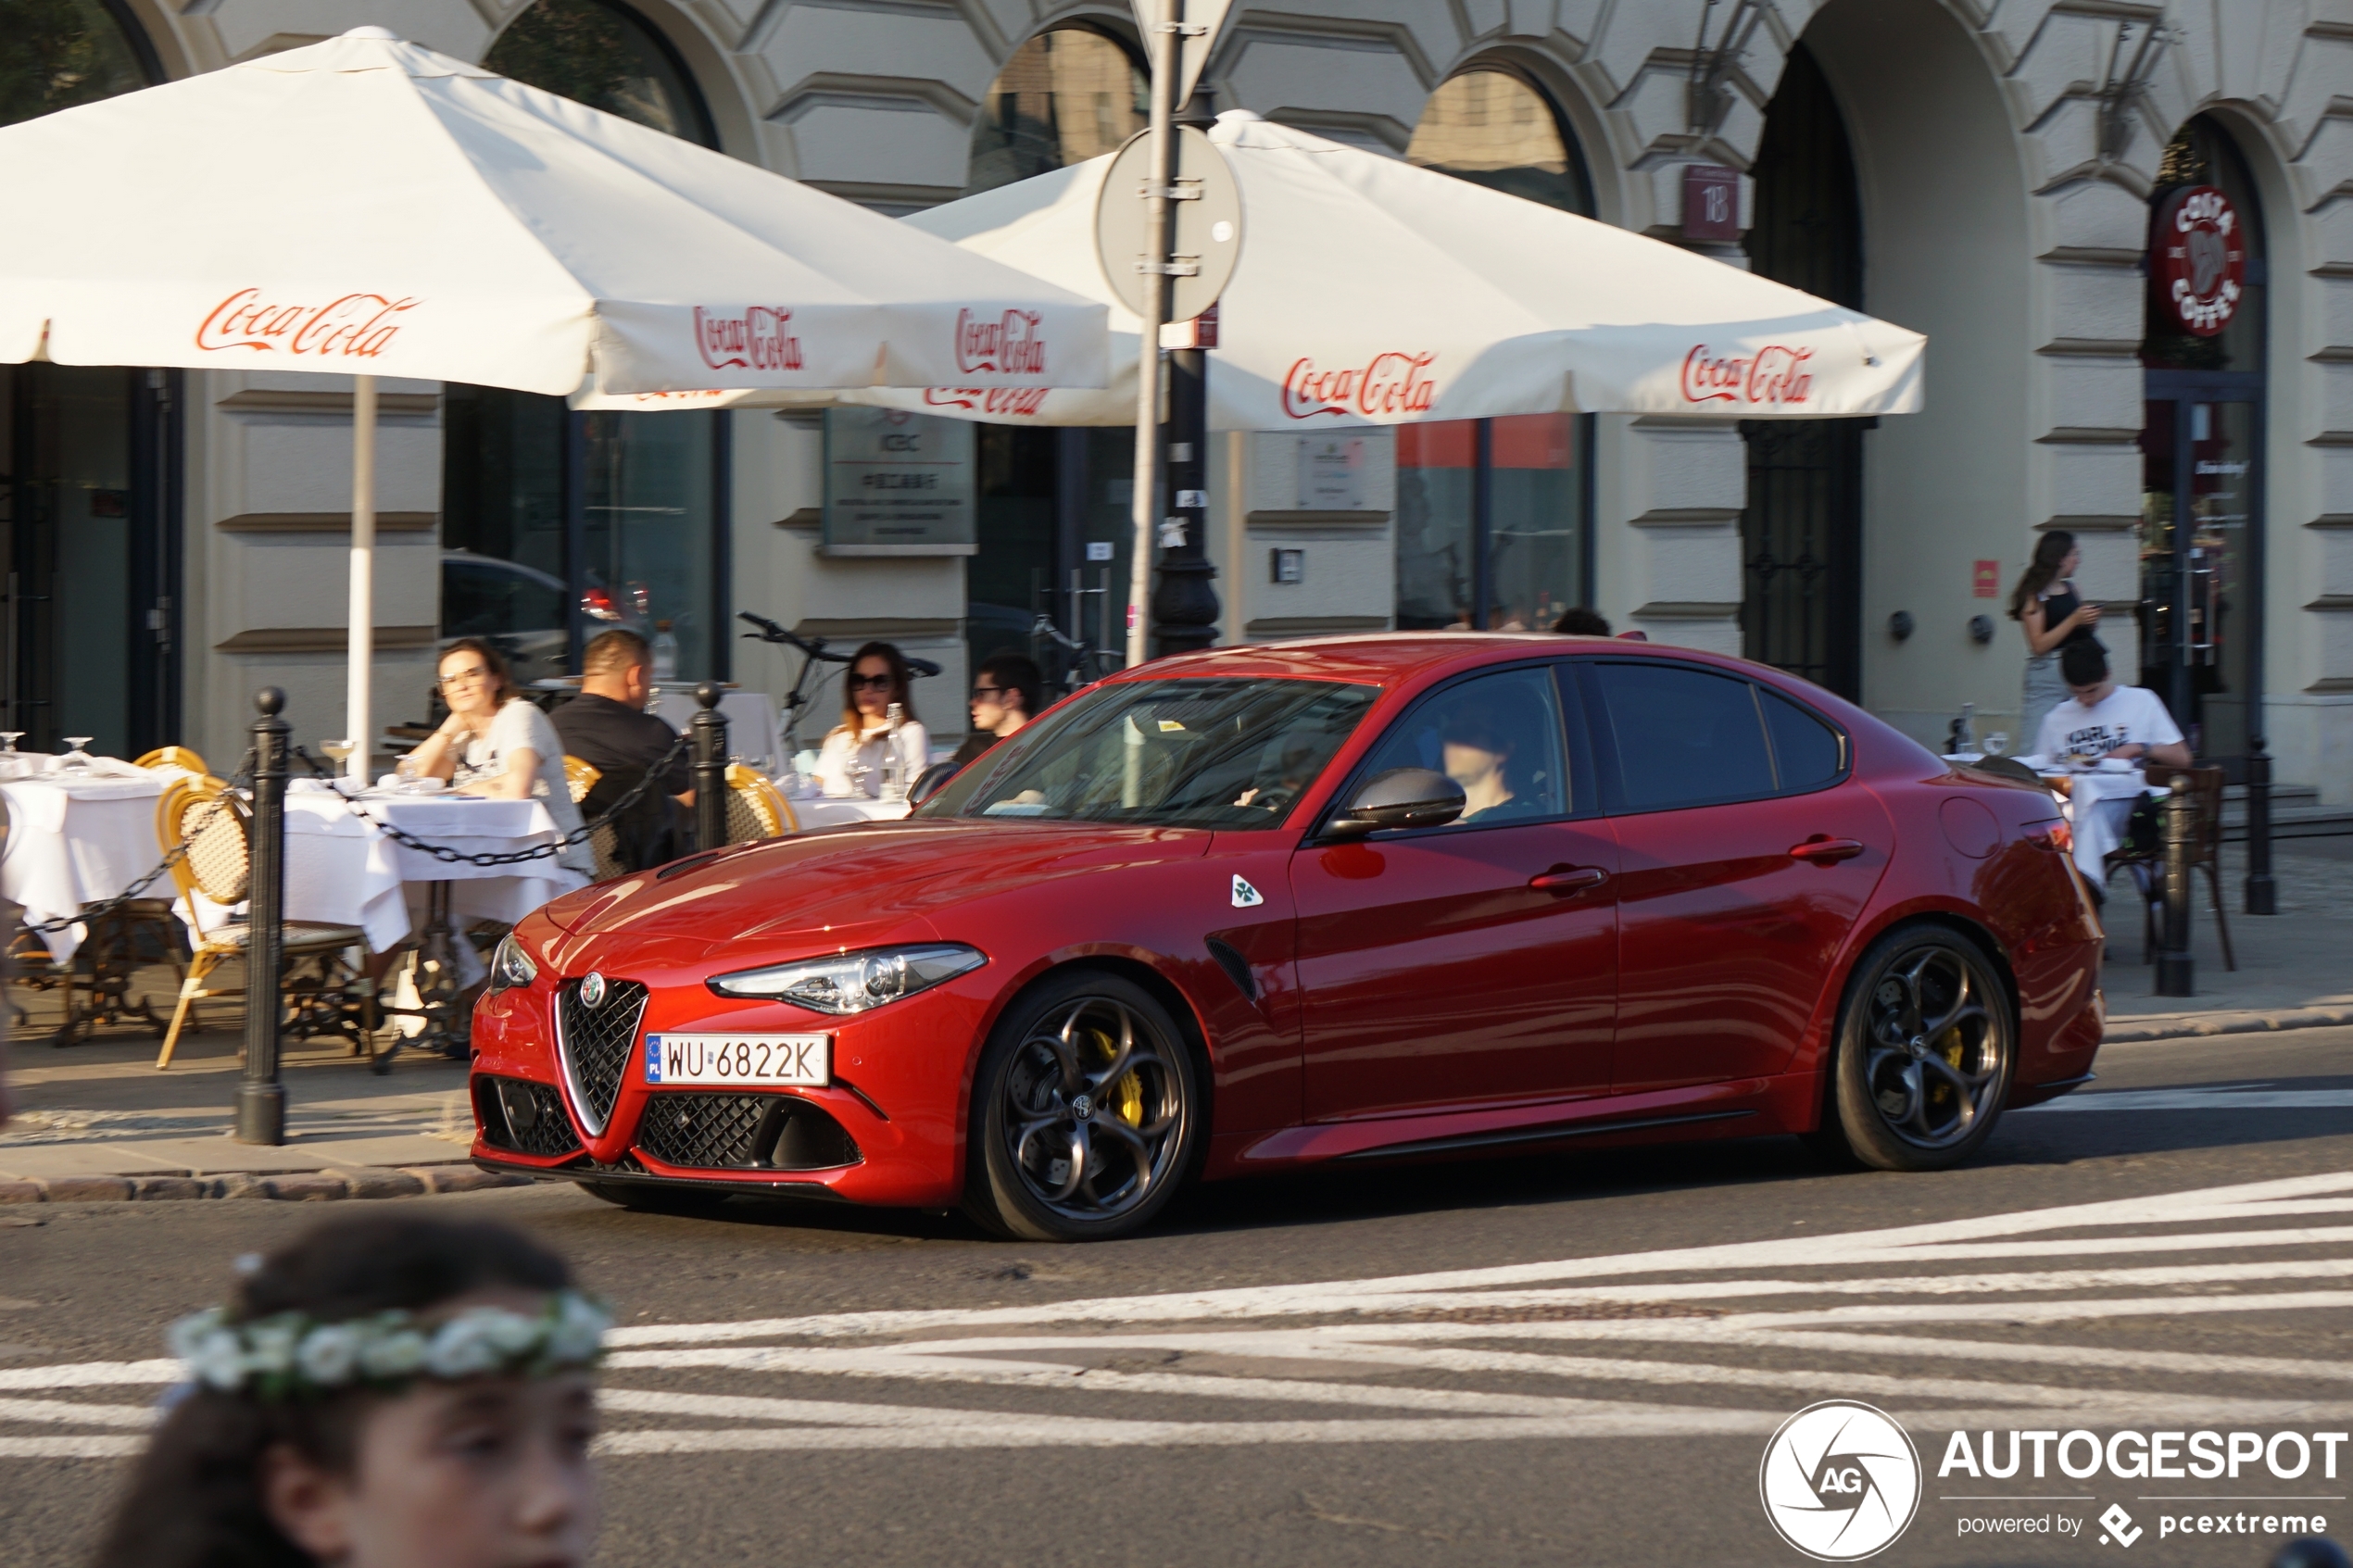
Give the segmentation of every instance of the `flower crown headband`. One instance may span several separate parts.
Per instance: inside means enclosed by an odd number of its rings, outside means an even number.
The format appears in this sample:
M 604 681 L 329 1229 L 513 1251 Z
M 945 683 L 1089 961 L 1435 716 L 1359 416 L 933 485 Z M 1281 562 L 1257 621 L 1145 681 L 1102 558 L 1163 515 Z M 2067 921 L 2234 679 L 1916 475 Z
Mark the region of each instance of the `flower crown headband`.
M 422 1323 L 412 1311 L 396 1310 L 338 1322 L 321 1322 L 298 1311 L 233 1323 L 220 1307 L 193 1314 L 173 1323 L 167 1339 L 194 1382 L 224 1393 L 250 1392 L 266 1400 L 359 1386 L 400 1385 L 420 1376 L 453 1380 L 497 1372 L 543 1375 L 563 1368 L 593 1366 L 602 1356 L 602 1339 L 613 1318 L 602 1301 L 563 1288 L 535 1314 L 489 1306 L 467 1309 L 435 1323 Z

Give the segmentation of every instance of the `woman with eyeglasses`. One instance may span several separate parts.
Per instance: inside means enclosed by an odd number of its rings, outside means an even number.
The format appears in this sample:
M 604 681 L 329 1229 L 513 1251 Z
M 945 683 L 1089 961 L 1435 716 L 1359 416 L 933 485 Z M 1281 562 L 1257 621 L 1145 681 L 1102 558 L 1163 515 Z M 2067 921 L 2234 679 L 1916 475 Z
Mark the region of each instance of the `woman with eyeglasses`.
M 826 796 L 839 797 L 858 794 L 878 797 L 895 746 L 902 781 L 911 784 L 928 765 L 928 734 L 912 714 L 910 668 L 897 646 L 886 642 L 870 642 L 858 648 L 844 680 L 843 722 L 826 735 L 819 759 L 817 774 Z M 888 716 L 893 704 L 899 705 L 902 720 L 894 735 Z
M 568 835 L 583 824 L 563 773 L 563 746 L 547 715 L 516 691 L 504 659 L 493 645 L 477 638 L 461 638 L 446 648 L 438 665 L 438 686 L 450 713 L 441 727 L 410 755 L 418 774 L 451 781 L 457 792 L 497 799 L 536 798 L 546 807 L 558 831 Z M 593 850 L 585 840 L 569 846 L 555 858 L 560 865 L 594 879 Z

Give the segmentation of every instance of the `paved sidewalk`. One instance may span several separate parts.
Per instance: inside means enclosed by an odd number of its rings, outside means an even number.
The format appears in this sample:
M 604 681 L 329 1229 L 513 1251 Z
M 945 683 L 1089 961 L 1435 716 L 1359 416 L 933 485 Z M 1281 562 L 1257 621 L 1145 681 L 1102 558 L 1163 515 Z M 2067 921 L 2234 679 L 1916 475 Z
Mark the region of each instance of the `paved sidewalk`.
M 140 1198 L 253 1197 L 291 1198 L 394 1196 L 507 1183 L 466 1163 L 472 1130 L 463 1067 L 449 1060 L 402 1055 L 388 1076 L 376 1076 L 341 1043 L 291 1042 L 283 1061 L 288 1101 L 288 1142 L 275 1148 L 240 1144 L 229 1135 L 242 1036 L 234 1028 L 183 1035 L 172 1068 L 156 1071 L 157 1040 L 140 1029 L 107 1030 L 93 1042 L 56 1049 L 41 1041 L 57 1010 L 48 997 L 15 992 L 32 1015 L 31 1027 L 13 1032 L 11 1084 L 18 1113 L 0 1132 L 0 1203 Z M 169 992 L 169 975 L 158 971 L 146 989 Z M 227 1024 L 237 1015 L 216 1008 Z
M 2266 918 L 2244 915 L 2244 846 L 2225 845 L 2223 894 L 2238 969 L 2226 970 L 2207 884 L 2198 875 L 2193 923 L 2195 997 L 2156 997 L 2156 969 L 2142 963 L 2143 934 L 2132 890 L 2122 874 L 2109 887 L 2110 948 L 2105 976 L 2110 1045 L 2149 1040 L 2353 1023 L 2353 835 L 2279 841 L 2273 858 L 2279 913 Z

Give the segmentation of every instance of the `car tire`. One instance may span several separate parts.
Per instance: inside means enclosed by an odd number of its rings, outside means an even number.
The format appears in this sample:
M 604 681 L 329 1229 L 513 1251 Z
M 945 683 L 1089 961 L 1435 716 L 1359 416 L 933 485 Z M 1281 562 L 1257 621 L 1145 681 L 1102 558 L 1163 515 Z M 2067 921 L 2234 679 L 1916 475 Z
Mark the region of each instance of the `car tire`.
M 1856 966 L 1841 1008 L 1835 1036 L 1830 1115 L 1812 1146 L 1834 1156 L 1841 1148 L 1856 1162 L 1881 1170 L 1912 1172 L 1947 1170 L 1972 1157 L 1993 1133 L 2015 1076 L 2018 1030 L 2007 985 L 1982 949 L 1961 933 L 1941 925 L 1902 928 L 1875 942 Z
M 583 1191 L 605 1202 L 634 1211 L 685 1216 L 708 1215 L 716 1211 L 729 1195 L 698 1188 L 671 1186 L 635 1182 L 611 1183 L 582 1182 L 576 1184 Z
M 1046 1242 L 1097 1241 L 1131 1234 L 1159 1214 L 1193 1167 L 1204 1132 L 1202 1075 L 1183 1032 L 1163 1005 L 1143 987 L 1114 973 L 1075 969 L 1049 978 L 1011 1007 L 989 1035 L 975 1074 L 964 1210 L 983 1228 L 1013 1239 Z

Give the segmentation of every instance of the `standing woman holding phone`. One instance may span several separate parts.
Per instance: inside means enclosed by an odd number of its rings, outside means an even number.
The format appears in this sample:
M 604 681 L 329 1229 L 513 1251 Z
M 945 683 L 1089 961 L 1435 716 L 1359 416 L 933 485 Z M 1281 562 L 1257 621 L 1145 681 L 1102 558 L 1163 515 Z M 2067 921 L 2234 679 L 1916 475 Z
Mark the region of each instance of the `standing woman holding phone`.
M 2061 651 L 2078 641 L 2098 644 L 2093 629 L 2102 615 L 2099 606 L 2083 602 L 2071 581 L 2081 563 L 2081 553 L 2073 533 L 2055 529 L 2039 539 L 2032 559 L 2011 595 L 2009 615 L 2020 622 L 2030 650 L 2023 679 L 2020 746 L 2031 746 L 2045 715 L 2070 696 L 2059 668 Z

